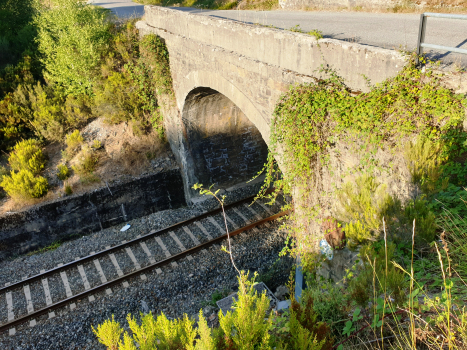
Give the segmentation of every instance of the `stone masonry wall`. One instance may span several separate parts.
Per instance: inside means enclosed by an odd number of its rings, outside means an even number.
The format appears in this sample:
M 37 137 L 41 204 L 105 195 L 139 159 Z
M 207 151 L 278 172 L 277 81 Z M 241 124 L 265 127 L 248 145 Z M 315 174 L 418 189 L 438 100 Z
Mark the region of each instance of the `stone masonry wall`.
M 157 211 L 180 207 L 186 204 L 184 196 L 182 179 L 178 169 L 176 169 L 141 177 L 132 181 L 111 186 L 110 190 L 106 187 L 95 190 L 91 192 L 65 198 L 36 206 L 32 209 L 0 217 L 0 261 L 9 255 L 23 253 L 46 246 L 60 239 L 65 239 L 72 235 L 83 235 L 131 220 Z
M 267 146 L 258 130 L 255 126 L 234 103 L 223 95 L 211 89 L 200 88 L 194 90 L 187 98 L 182 116 L 183 125 L 185 130 L 183 141 L 185 145 L 187 162 L 193 164 L 187 168 L 187 175 L 191 184 L 201 183 L 207 186 L 214 184 L 220 188 L 227 188 L 249 180 L 261 170 L 267 159 L 268 150 Z M 196 195 L 196 191 L 192 191 L 192 195 Z

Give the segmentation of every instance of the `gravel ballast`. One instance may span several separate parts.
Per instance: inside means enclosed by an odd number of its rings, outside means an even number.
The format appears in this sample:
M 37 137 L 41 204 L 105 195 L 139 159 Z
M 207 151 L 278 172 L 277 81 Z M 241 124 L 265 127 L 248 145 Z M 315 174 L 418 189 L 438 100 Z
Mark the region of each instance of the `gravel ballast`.
M 0 334 L 0 349 L 105 349 L 92 333 L 91 325 L 96 326 L 114 315 L 116 320 L 126 327 L 127 323 L 125 319 L 128 313 L 138 315 L 147 306 L 155 314 L 163 312 L 170 318 L 180 317 L 185 313 L 194 317 L 216 291 L 228 290 L 235 291 L 237 283 L 236 273 L 227 254 L 221 251 L 219 245 L 215 245 L 177 261 L 176 267 L 169 265 L 162 267 L 162 274 L 152 269 L 143 281 L 140 275 L 128 280 L 128 288 L 121 285 L 114 286 L 110 295 L 103 291 L 93 296 L 95 300 L 90 302 L 88 298 L 79 301 L 72 311 L 70 305 L 56 310 L 50 319 L 45 315 L 39 317 L 34 328 L 25 323 L 16 328 L 16 334 L 11 336 L 6 332 Z M 217 203 L 211 198 L 192 207 L 160 212 L 129 222 L 131 229 L 120 233 L 121 225 L 63 244 L 56 250 L 30 256 L 23 256 L 0 263 L 0 286 L 55 267 L 60 263 L 66 263 L 89 254 L 137 237 L 155 229 L 160 229 L 213 209 Z M 245 232 L 232 239 L 234 259 L 239 269 L 257 271 L 267 277 L 266 285 L 272 290 L 287 281 L 292 263 L 290 259 L 278 259 L 278 254 L 284 246 L 285 233 L 279 230 L 280 223 L 276 221 Z M 52 299 L 55 303 L 66 296 L 66 292 L 60 273 L 47 278 Z M 12 289 L 15 318 L 27 314 L 27 305 L 23 288 Z M 80 273 L 77 269 L 65 271 L 73 295 L 85 290 L 86 286 Z M 30 285 L 31 300 L 36 310 L 44 306 L 44 291 L 41 281 Z M 114 254 L 123 272 L 127 273 L 136 270 L 134 262 L 122 249 Z M 246 226 L 242 216 L 250 220 L 254 218 L 252 212 L 245 207 L 238 207 L 241 216 L 232 211 L 228 212 L 229 217 L 237 226 Z M 93 261 L 82 265 L 92 289 L 101 282 Z M 116 270 L 110 258 L 99 259 L 104 275 L 110 280 L 117 277 Z M 155 261 L 165 258 L 165 253 L 154 239 L 145 242 Z M 170 234 L 160 236 L 170 254 L 181 253 L 181 248 Z M 248 187 L 227 194 L 231 203 L 254 193 L 258 188 Z M 146 251 L 141 246 L 132 246 L 131 251 L 139 264 L 145 266 L 149 263 Z M 174 232 L 184 247 L 188 249 L 195 245 L 191 237 L 181 229 Z M 200 222 L 213 237 L 221 235 L 220 229 L 206 218 Z M 7 323 L 7 306 L 4 293 L 0 298 L 0 323 Z M 190 232 L 202 243 L 208 239 L 200 228 L 190 224 Z M 252 209 L 263 217 L 269 216 L 261 206 L 254 204 Z M 223 228 L 223 217 L 218 215 L 213 218 Z M 274 264 L 274 273 L 265 274 Z M 276 206 L 271 209 L 277 213 L 280 207 Z M 234 230 L 233 224 L 229 222 L 229 229 Z

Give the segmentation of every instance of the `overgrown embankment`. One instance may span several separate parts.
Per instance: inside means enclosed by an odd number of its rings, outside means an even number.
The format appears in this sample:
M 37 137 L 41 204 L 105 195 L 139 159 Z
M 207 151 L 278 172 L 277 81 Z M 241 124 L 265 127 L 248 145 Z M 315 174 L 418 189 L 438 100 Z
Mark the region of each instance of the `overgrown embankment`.
M 320 320 L 329 324 L 339 344 L 359 344 L 354 335 L 372 342 L 377 337 L 400 338 L 395 347 L 415 349 L 422 345 L 432 349 L 441 349 L 444 343 L 433 340 L 443 334 L 449 348 L 456 348 L 464 342 L 466 326 L 464 310 L 450 308 L 466 296 L 465 280 L 466 276 L 465 255 L 466 235 L 464 189 L 466 182 L 465 161 L 467 153 L 467 134 L 464 128 L 467 101 L 464 94 L 454 92 L 443 83 L 447 76 L 430 65 L 422 70 L 410 62 L 397 76 L 373 87 L 369 93 L 353 94 L 333 71 L 325 69 L 330 77 L 315 84 L 293 86 L 277 104 L 272 125 L 271 154 L 264 170 L 267 174 L 265 188 L 274 183 L 277 193 L 282 192 L 293 198 L 287 208 L 295 210 L 286 226 L 289 230 L 290 238 L 284 251 L 300 257 L 306 271 L 309 289 L 305 296 L 312 299 Z M 357 261 L 336 262 L 335 268 L 347 268 L 341 281 L 327 281 L 320 278 L 322 264 L 333 267 L 333 254 L 338 260 L 347 255 L 339 252 L 346 245 L 358 255 Z M 327 255 L 317 253 L 318 241 L 321 247 L 330 245 Z M 334 324 L 346 319 L 349 312 L 354 315 L 344 323 Z M 439 296 L 424 298 L 414 297 L 419 294 Z M 281 158 L 281 172 L 274 158 Z M 401 313 L 409 317 L 401 322 Z M 364 319 L 374 320 L 365 325 Z M 441 239 L 443 247 L 436 245 Z M 433 314 L 440 315 L 433 321 Z
M 168 53 L 164 43 L 155 35 L 145 36 L 141 41 L 133 20 L 124 23 L 116 22 L 110 11 L 75 0 L 57 0 L 46 4 L 23 0 L 21 3 L 29 17 L 25 17 L 11 4 L 2 5 L 1 11 L 12 30 L 0 38 L 9 48 L 1 58 L 3 64 L 0 68 L 0 148 L 4 156 L 0 163 L 1 186 L 14 203 L 8 206 L 16 209 L 45 199 L 49 200 L 93 187 L 105 186 L 105 169 L 131 168 L 131 173 L 143 172 L 144 165 L 166 149 L 161 106 L 170 103 L 172 92 Z M 119 126 L 124 130 L 129 126 L 118 154 L 85 127 L 97 118 L 111 126 Z M 113 128 L 115 135 L 121 130 Z
M 459 198 L 453 202 L 443 204 L 448 209 L 461 210 L 458 186 L 464 182 L 462 157 L 467 151 L 464 145 L 467 136 L 463 128 L 466 101 L 463 94 L 457 94 L 441 85 L 441 74 L 429 69 L 424 73 L 410 63 L 399 75 L 372 88 L 370 92 L 353 95 L 341 79 L 329 70 L 330 78 L 314 84 L 295 86 L 280 100 L 276 108 L 271 140 L 271 156 L 265 170 L 271 182 L 278 178 L 279 170 L 273 156 L 282 156 L 283 177 L 274 182 L 277 189 L 294 197 L 296 240 L 304 247 L 311 248 L 308 238 L 321 229 L 315 223 L 329 214 L 346 224 L 347 239 L 353 245 L 378 238 L 382 229 L 381 217 L 385 217 L 391 234 L 402 236 L 406 224 L 410 226 L 413 219 L 426 220 L 426 227 L 420 227 L 420 238 L 429 243 L 435 238 L 435 222 L 430 218 L 434 213 L 441 216 L 441 203 L 446 196 Z M 426 208 L 422 214 L 420 207 Z

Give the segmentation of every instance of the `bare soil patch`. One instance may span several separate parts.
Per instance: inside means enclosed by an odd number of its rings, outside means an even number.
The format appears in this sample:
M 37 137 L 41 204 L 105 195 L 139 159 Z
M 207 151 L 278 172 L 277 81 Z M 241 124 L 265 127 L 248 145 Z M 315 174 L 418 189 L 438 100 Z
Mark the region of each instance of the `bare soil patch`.
M 101 143 L 101 147 L 94 152 L 99 158 L 95 172 L 90 179 L 84 179 L 72 173 L 71 177 L 64 181 L 59 180 L 57 176 L 57 165 L 64 163 L 62 152 L 67 146 L 63 143 L 52 143 L 43 148 L 48 157 L 47 167 L 41 175 L 48 179 L 50 187 L 48 194 L 41 198 L 19 203 L 7 197 L 0 200 L 0 215 L 9 212 L 24 210 L 36 204 L 44 202 L 65 196 L 65 185 L 70 186 L 74 194 L 80 193 L 109 185 L 116 181 L 127 180 L 141 175 L 145 175 L 176 167 L 178 166 L 167 142 L 160 139 L 157 133 L 153 132 L 140 137 L 134 135 L 131 126 L 126 122 L 116 125 L 107 125 L 101 117 L 93 121 L 81 130 L 84 142 L 91 146 L 96 139 Z M 78 162 L 76 154 L 67 164 L 70 168 Z

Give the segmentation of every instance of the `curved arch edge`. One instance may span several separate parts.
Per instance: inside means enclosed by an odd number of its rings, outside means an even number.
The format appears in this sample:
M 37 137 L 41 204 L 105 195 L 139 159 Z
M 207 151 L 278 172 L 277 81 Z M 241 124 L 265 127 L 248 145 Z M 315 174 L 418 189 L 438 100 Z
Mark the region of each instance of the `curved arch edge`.
M 262 114 L 245 94 L 232 83 L 217 73 L 206 71 L 192 71 L 185 77 L 176 90 L 176 99 L 179 110 L 183 113 L 185 103 L 188 95 L 196 88 L 203 87 L 209 88 L 217 91 L 231 100 L 247 117 L 256 127 L 261 134 L 266 144 L 269 144 L 270 132 L 270 128 L 269 124 L 262 115 Z

